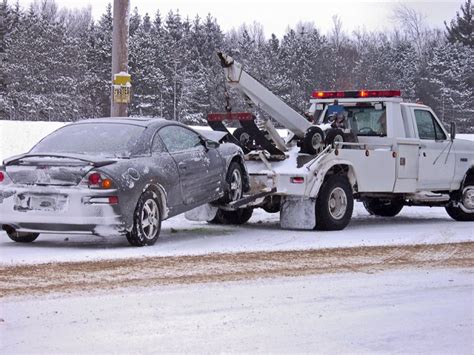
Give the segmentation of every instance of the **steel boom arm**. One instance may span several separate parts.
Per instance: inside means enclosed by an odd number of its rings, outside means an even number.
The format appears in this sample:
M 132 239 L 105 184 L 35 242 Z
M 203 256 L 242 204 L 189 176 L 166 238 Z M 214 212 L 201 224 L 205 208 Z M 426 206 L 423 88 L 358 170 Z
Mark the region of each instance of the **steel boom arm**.
M 229 56 L 222 53 L 217 53 L 223 66 L 227 82 L 232 86 L 236 87 L 247 96 L 260 108 L 285 127 L 291 131 L 297 136 L 304 137 L 307 130 L 311 125 L 303 116 L 298 113 L 285 103 L 277 96 L 243 70 L 242 65 Z

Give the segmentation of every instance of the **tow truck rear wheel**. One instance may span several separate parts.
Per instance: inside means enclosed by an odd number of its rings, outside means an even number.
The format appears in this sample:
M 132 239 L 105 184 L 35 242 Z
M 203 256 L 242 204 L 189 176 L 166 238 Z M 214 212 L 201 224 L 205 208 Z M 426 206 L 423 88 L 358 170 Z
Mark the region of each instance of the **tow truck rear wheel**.
M 319 153 L 322 149 L 324 145 L 324 133 L 320 127 L 312 126 L 307 130 L 303 139 L 303 152 L 313 155 Z
M 468 185 L 463 188 L 460 201 L 459 200 L 455 206 L 453 202 L 449 203 L 445 208 L 447 212 L 450 217 L 457 221 L 474 221 L 474 185 Z
M 330 176 L 322 185 L 316 201 L 316 230 L 341 230 L 345 228 L 350 221 L 352 214 L 354 201 L 351 187 L 347 177 L 338 175 Z
M 363 204 L 366 210 L 372 215 L 384 217 L 394 217 L 402 210 L 404 205 L 403 200 L 399 199 L 387 200 L 383 200 L 375 198 L 371 198 L 364 201 Z

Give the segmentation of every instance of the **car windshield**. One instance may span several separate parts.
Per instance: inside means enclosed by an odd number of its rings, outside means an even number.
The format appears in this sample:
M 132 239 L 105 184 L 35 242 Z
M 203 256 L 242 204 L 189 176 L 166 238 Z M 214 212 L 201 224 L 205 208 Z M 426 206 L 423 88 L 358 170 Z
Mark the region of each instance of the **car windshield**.
M 133 147 L 145 128 L 140 126 L 127 124 L 115 123 L 88 123 L 84 124 L 74 124 L 66 126 L 50 134 L 33 147 L 30 153 L 63 153 L 93 155 L 100 155 L 112 157 L 130 156 Z
M 350 121 L 350 127 L 357 131 L 358 136 L 387 136 L 386 117 L 386 109 L 384 108 L 378 109 L 371 105 L 358 105 L 352 106 L 330 105 L 326 111 L 325 117 L 323 119 L 323 123 L 331 123 L 334 119 L 334 113 L 342 113 L 347 121 Z

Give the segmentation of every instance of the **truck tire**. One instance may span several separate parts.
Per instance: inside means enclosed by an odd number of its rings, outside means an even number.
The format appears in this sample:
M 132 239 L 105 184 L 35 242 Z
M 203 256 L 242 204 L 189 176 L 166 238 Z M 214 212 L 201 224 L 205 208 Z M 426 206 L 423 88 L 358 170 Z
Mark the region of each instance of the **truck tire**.
M 39 234 L 40 233 L 15 232 L 17 231 L 14 230 L 7 230 L 7 234 L 9 238 L 13 241 L 20 243 L 30 243 L 34 241 L 38 238 Z
M 312 155 L 316 154 L 322 150 L 325 141 L 325 137 L 324 133 L 320 127 L 312 126 L 307 130 L 303 139 L 303 152 Z
M 349 224 L 352 215 L 354 202 L 351 186 L 346 176 L 336 175 L 328 178 L 322 185 L 316 200 L 316 230 L 342 230 Z
M 233 211 L 228 211 L 219 209 L 215 217 L 210 223 L 216 224 L 239 225 L 246 223 L 251 217 L 253 213 L 253 208 L 243 208 Z
M 365 208 L 369 213 L 371 215 L 379 216 L 384 217 L 393 217 L 400 213 L 403 208 L 404 204 L 403 205 L 403 200 L 396 199 L 392 200 L 382 200 L 375 198 L 371 198 L 364 201 L 363 204 Z
M 344 134 L 342 130 L 340 129 L 336 129 L 332 128 L 327 131 L 325 141 L 326 145 L 332 145 L 336 142 L 344 142 Z
M 462 192 L 461 199 L 458 205 L 455 207 L 451 201 L 445 208 L 447 212 L 450 217 L 457 221 L 474 221 L 474 185 L 469 185 L 464 187 Z

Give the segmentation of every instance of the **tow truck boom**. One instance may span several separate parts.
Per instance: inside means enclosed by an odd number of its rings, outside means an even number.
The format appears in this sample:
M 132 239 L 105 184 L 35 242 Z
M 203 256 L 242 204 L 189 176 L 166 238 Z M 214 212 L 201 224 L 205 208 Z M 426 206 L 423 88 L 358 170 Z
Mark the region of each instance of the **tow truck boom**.
M 306 132 L 311 125 L 306 118 L 298 113 L 285 103 L 277 96 L 243 70 L 242 65 L 226 54 L 219 52 L 218 55 L 221 61 L 221 64 L 224 69 L 225 76 L 228 84 L 237 88 L 252 100 L 256 105 L 297 136 L 303 138 Z

